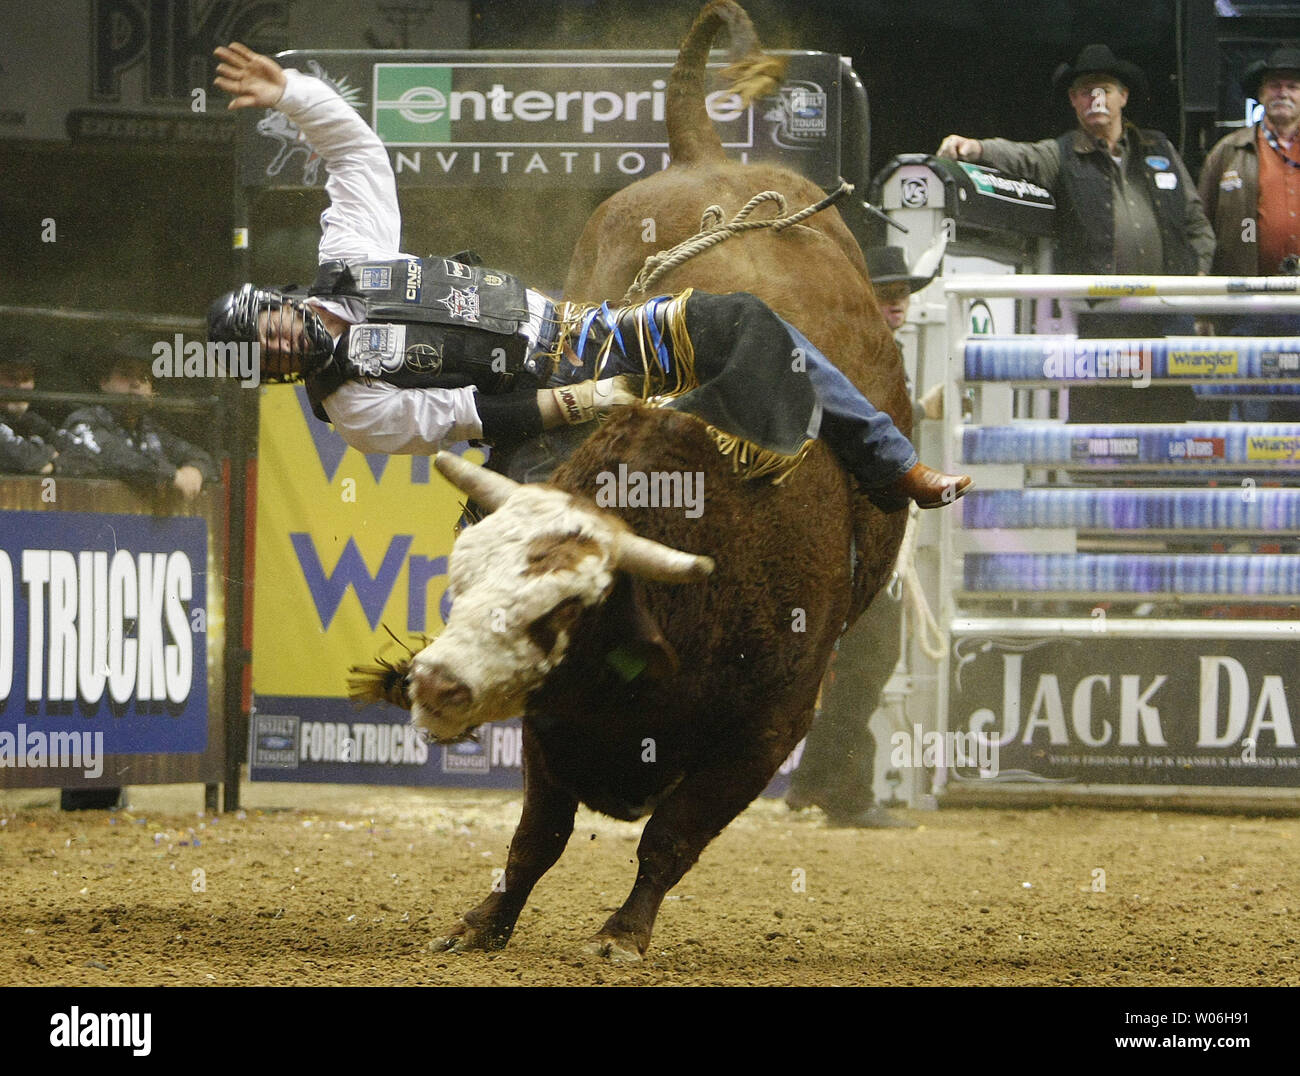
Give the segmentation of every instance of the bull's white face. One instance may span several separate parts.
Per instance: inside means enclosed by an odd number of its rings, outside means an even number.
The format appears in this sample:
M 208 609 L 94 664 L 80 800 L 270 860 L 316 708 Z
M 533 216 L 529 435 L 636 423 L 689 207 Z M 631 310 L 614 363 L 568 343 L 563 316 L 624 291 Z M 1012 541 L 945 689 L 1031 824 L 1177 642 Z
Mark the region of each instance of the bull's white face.
M 515 491 L 494 513 L 462 532 L 452 549 L 448 582 L 455 602 L 443 634 L 412 659 L 408 683 L 413 723 L 441 741 L 458 739 L 475 726 L 519 715 L 528 693 L 539 686 L 568 651 L 572 628 L 585 609 L 599 603 L 614 586 L 614 550 L 621 522 L 598 514 L 557 489 L 527 485 Z

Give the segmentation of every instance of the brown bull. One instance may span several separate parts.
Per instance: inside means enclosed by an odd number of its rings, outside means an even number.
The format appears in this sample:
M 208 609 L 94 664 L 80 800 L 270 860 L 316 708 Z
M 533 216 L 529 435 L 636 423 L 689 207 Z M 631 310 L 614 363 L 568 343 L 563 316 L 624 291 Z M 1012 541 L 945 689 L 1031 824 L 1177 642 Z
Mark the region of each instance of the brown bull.
M 764 787 L 810 725 L 819 684 L 837 635 L 879 587 L 901 540 L 903 513 L 885 516 L 855 497 L 845 473 L 820 443 L 782 484 L 739 478 L 698 418 L 671 410 L 636 407 L 618 411 L 555 474 L 550 486 L 520 488 L 444 454 L 441 471 L 495 511 L 462 535 L 451 554 L 450 585 L 456 598 L 445 633 L 412 661 L 409 691 L 416 723 L 445 739 L 523 708 L 525 801 L 501 888 L 465 915 L 440 942 L 445 949 L 504 946 L 534 884 L 561 854 L 579 802 L 624 820 L 649 815 L 638 851 L 640 867 L 631 895 L 594 938 L 596 951 L 621 960 L 644 956 L 661 901 L 708 844 Z M 646 257 L 641 221 L 652 216 L 664 246 L 694 234 L 705 206 L 719 202 L 730 216 L 760 190 L 779 189 L 794 208 L 818 201 L 822 192 L 788 171 L 727 163 L 703 108 L 704 64 L 716 29 L 729 26 L 734 49 L 761 61 L 748 19 L 735 3 L 710 3 L 692 28 L 670 79 L 668 118 L 673 167 L 616 195 L 599 208 L 580 241 L 565 290 L 572 300 L 618 299 Z M 839 216 L 831 210 L 777 236 L 765 231 L 734 238 L 671 273 L 664 290 L 752 291 L 798 327 L 906 431 L 911 416 L 896 350 L 871 296 L 861 252 Z M 704 510 L 595 507 L 597 496 L 619 464 L 636 474 L 689 474 L 704 490 Z M 849 564 L 854 530 L 859 560 Z
M 633 282 L 650 252 L 642 238 L 646 219 L 654 221 L 657 246 L 668 248 L 698 233 L 705 208 L 720 204 L 728 221 L 757 193 L 773 189 L 784 195 L 790 212 L 821 201 L 825 194 L 808 180 L 784 168 L 768 165 L 742 165 L 728 159 L 705 108 L 707 58 L 714 36 L 724 25 L 729 32 L 734 90 L 754 94 L 770 92 L 773 61 L 761 52 L 751 21 L 732 0 L 715 0 L 704 8 L 683 42 L 668 85 L 666 118 L 672 166 L 613 195 L 592 214 L 576 248 L 565 283 L 565 298 L 576 301 L 618 300 Z M 740 234 L 694 257 L 656 282 L 655 292 L 674 292 L 691 287 L 714 293 L 751 292 L 801 331 L 905 434 L 910 434 L 912 415 L 899 353 L 874 299 L 862 251 L 837 211 L 830 208 L 784 231 L 760 230 Z M 858 562 L 855 568 L 852 619 L 864 609 L 892 567 L 906 522 L 902 514 L 883 514 L 859 497 L 855 503 Z

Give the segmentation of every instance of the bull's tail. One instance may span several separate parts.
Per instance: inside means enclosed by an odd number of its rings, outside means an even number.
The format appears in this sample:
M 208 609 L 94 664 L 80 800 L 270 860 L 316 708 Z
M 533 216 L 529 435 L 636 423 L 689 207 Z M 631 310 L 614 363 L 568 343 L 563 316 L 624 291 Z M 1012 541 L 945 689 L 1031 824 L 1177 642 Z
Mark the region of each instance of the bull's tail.
M 692 165 L 725 158 L 722 143 L 706 112 L 706 66 L 710 48 L 720 28 L 725 25 L 728 29 L 731 63 L 724 73 L 732 90 L 746 102 L 778 89 L 785 65 L 784 60 L 763 54 L 751 19 L 734 0 L 711 0 L 700 13 L 683 42 L 669 80 L 666 108 L 666 120 L 671 158 L 674 164 Z

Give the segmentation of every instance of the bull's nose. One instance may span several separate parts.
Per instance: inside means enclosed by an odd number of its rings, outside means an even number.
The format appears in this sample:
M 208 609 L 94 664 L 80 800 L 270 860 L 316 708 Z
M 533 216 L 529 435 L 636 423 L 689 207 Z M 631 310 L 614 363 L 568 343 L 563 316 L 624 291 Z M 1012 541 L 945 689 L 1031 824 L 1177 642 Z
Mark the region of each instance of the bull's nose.
M 418 664 L 413 667 L 409 682 L 408 691 L 411 699 L 429 710 L 436 711 L 468 707 L 474 697 L 470 686 L 445 667 L 435 665 L 422 667 Z

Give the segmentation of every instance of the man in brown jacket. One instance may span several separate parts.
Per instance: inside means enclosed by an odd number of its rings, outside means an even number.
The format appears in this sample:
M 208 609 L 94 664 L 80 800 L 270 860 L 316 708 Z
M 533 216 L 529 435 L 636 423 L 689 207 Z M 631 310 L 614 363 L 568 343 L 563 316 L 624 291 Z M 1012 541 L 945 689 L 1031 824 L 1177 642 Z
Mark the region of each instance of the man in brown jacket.
M 1300 254 L 1300 129 L 1300 49 L 1283 47 L 1245 69 L 1241 88 L 1265 107 L 1262 122 L 1230 133 L 1216 144 L 1205 162 L 1198 187 L 1218 239 L 1212 268 L 1215 274 L 1238 276 L 1277 274 L 1284 257 Z
M 942 157 L 979 162 L 1028 179 L 1049 190 L 1056 201 L 1055 273 L 1098 275 L 1191 275 L 1208 272 L 1215 249 L 1214 235 L 1188 171 L 1169 139 L 1159 131 L 1138 128 L 1124 117 L 1131 95 L 1144 96 L 1146 77 L 1136 65 L 1117 57 L 1105 44 L 1084 47 L 1073 64 L 1061 64 L 1052 80 L 1057 93 L 1067 94 L 1077 126 L 1055 138 L 1030 143 L 949 135 L 936 152 Z M 1189 417 L 1196 405 L 1194 394 L 1185 386 L 1152 386 L 1140 393 L 1111 387 L 1082 386 L 1069 389 L 1069 418 L 1073 423 L 1110 422 L 1121 416 L 1130 421 L 1178 421 Z M 1138 338 L 1191 333 L 1191 319 L 1084 311 L 1078 317 L 1079 336 Z
M 1242 89 L 1264 106 L 1264 117 L 1258 124 L 1235 131 L 1217 142 L 1203 166 L 1199 188 L 1218 239 L 1213 265 L 1214 274 L 1234 276 L 1264 276 L 1296 271 L 1294 260 L 1300 253 L 1300 48 L 1280 47 L 1264 61 L 1256 61 L 1243 72 Z M 1233 390 L 1202 388 L 1197 391 L 1202 400 L 1200 414 L 1209 419 L 1241 419 L 1251 421 L 1296 421 L 1300 416 L 1300 401 L 1290 398 L 1272 400 L 1236 399 Z M 1215 318 L 1212 329 L 1228 336 L 1294 336 L 1300 333 L 1300 319 L 1293 314 L 1259 314 Z

